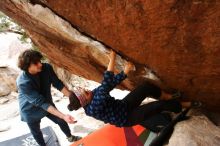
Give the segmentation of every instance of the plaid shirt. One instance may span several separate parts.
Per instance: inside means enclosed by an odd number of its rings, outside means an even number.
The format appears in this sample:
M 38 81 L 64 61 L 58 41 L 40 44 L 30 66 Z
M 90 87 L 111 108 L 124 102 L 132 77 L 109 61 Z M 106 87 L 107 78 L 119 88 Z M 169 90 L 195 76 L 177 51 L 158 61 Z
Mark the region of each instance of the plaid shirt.
M 116 75 L 114 75 L 114 73 L 109 71 L 105 71 L 104 76 L 104 78 L 100 86 L 96 88 L 92 91 L 93 93 L 93 98 L 91 102 L 86 106 L 84 108 L 87 115 L 93 117 L 106 123 L 109 123 L 116 126 L 121 127 L 127 122 L 127 105 L 121 100 L 116 99 L 109 94 L 110 91 L 119 84 L 127 77 L 124 73 L 123 71 Z

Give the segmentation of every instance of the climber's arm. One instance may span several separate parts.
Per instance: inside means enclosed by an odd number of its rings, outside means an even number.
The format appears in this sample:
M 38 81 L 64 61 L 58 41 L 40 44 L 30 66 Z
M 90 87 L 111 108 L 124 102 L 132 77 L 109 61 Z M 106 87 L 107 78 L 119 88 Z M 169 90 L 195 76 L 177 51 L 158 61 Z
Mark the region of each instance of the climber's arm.
M 109 56 L 110 60 L 108 66 L 107 71 L 114 72 L 114 68 L 115 64 L 116 53 L 113 51 L 111 51 Z

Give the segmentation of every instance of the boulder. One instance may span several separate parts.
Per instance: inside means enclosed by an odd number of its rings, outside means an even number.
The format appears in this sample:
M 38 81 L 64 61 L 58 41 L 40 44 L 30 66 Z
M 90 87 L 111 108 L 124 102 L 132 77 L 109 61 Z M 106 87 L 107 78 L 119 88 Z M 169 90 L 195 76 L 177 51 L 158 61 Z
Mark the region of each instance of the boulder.
M 180 122 L 176 125 L 173 133 L 167 145 L 170 146 L 209 146 L 207 145 L 214 146 L 218 146 L 220 142 L 220 131 L 219 127 L 215 125 L 203 114 L 197 111 L 194 111 L 190 114 L 191 116 L 192 117 L 188 120 Z
M 3 81 L 1 84 L 0 82 L 0 96 L 4 96 L 10 94 L 11 90 L 10 89 L 7 85 L 7 83 L 6 85 Z
M 9 94 L 13 91 L 16 91 L 17 90 L 16 85 L 16 79 L 18 75 L 18 72 L 13 69 L 6 66 L 2 67 L 0 67 L 0 96 L 5 96 Z

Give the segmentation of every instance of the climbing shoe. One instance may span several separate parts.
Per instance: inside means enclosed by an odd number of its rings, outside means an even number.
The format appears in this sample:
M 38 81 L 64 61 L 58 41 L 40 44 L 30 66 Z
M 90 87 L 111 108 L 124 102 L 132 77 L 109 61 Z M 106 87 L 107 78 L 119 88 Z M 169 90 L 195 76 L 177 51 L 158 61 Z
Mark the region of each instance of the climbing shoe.
M 202 103 L 199 101 L 192 101 L 191 103 L 191 107 L 194 108 L 198 108 L 202 106 Z
M 172 94 L 172 99 L 180 99 L 180 100 L 185 97 L 183 97 L 183 92 L 182 92 L 178 90 L 177 90 L 173 93 Z
M 80 140 L 82 137 L 78 136 L 71 135 L 70 137 L 67 137 L 67 140 L 70 142 L 72 142 Z

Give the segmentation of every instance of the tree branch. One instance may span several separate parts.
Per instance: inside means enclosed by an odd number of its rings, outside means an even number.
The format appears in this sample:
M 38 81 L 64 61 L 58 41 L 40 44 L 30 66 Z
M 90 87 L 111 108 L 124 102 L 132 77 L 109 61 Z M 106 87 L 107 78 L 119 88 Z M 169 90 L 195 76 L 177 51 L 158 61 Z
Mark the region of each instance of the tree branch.
M 7 30 L 0 30 L 0 33 L 13 33 L 21 35 L 24 35 L 24 33 L 22 32 L 10 29 L 5 29 Z

